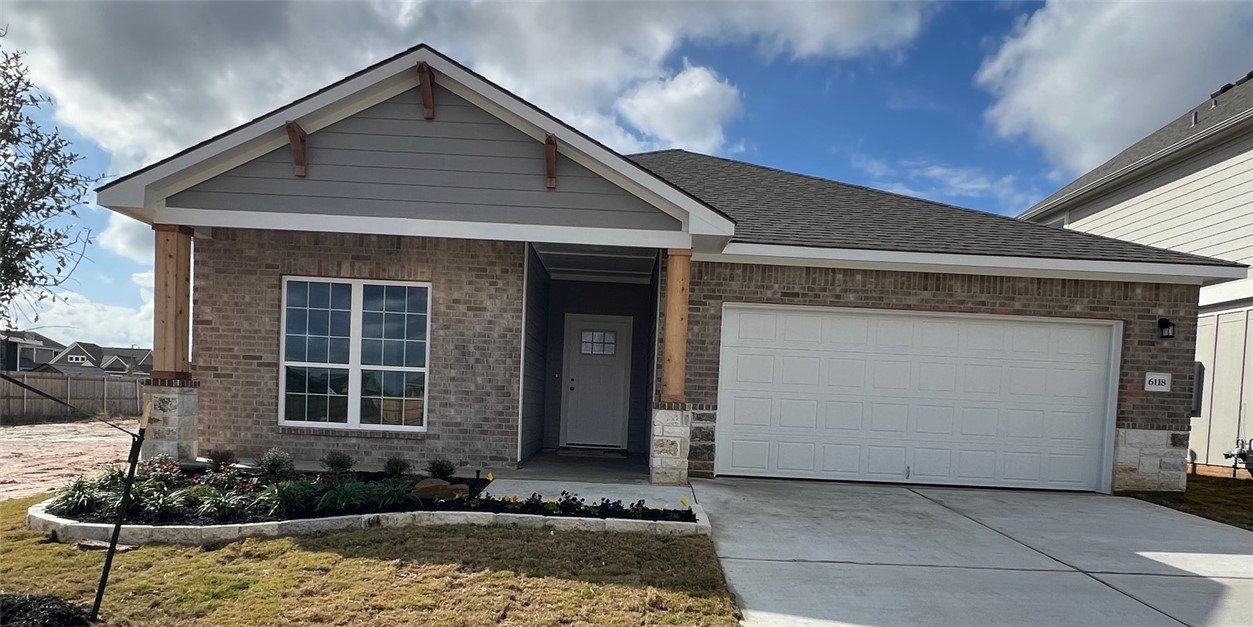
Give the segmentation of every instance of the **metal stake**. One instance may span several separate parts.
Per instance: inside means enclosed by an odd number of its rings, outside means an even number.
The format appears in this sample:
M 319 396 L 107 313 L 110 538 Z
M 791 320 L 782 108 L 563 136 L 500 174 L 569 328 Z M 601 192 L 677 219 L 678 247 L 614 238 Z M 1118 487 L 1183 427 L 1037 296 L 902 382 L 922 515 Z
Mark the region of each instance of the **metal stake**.
M 152 406 L 150 401 L 144 405 L 137 433 L 131 435 L 132 443 L 128 459 L 129 467 L 127 476 L 124 482 L 120 502 L 117 509 L 115 523 L 95 597 L 90 617 L 93 622 L 98 620 L 99 611 L 115 554 L 121 530 L 131 499 L 131 491 L 138 464 L 140 451 L 148 424 Z

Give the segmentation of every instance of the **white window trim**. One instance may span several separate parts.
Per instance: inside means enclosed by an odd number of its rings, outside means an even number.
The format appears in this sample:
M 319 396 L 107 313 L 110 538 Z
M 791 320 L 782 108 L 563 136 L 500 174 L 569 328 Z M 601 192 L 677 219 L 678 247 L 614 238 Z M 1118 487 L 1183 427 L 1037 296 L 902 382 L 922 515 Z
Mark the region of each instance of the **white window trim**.
M 68 363 L 73 364 L 83 364 L 87 363 L 87 357 L 80 355 L 68 355 L 66 359 Z
M 429 425 L 431 321 L 433 314 L 431 307 L 433 286 L 430 282 L 363 279 L 288 275 L 283 275 L 281 287 L 280 336 L 278 376 L 279 380 L 278 417 L 280 426 L 316 428 L 338 430 L 427 432 Z M 423 287 L 427 289 L 426 342 L 425 366 L 420 368 L 389 366 L 362 366 L 361 351 L 364 285 Z M 334 283 L 351 285 L 351 291 L 349 363 L 345 364 L 290 362 L 286 360 L 287 288 L 290 281 Z M 422 426 L 360 424 L 361 374 L 362 369 L 408 372 L 421 372 L 425 375 Z M 348 392 L 348 421 L 344 423 L 289 421 L 285 419 L 286 383 L 285 369 L 289 366 L 298 367 L 347 369 L 349 373 Z

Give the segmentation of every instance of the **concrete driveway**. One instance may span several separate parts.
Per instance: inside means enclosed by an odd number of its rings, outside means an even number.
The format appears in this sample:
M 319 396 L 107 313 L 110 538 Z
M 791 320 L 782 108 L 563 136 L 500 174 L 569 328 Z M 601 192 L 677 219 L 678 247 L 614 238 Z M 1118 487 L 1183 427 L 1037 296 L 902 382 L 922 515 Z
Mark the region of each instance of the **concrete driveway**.
M 1253 625 L 1253 533 L 1132 499 L 1086 494 L 885 486 L 778 480 L 721 479 L 692 481 L 696 498 L 710 516 L 716 549 L 748 625 L 1180 625 Z

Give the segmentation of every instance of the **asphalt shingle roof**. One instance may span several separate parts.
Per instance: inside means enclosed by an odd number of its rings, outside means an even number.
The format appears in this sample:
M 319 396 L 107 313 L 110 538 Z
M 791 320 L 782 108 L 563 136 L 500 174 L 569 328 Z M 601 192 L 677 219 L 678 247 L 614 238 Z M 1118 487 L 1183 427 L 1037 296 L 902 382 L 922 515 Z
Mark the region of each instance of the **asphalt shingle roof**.
M 1054 201 L 1160 151 L 1207 130 L 1253 108 L 1253 71 L 1251 71 L 1224 92 L 1214 94 L 1178 118 L 1137 142 L 1099 166 L 1070 183 L 1024 212 L 1025 216 Z M 1192 125 L 1193 112 L 1197 117 L 1197 123 Z
M 732 218 L 736 223 L 734 241 L 746 243 L 917 252 L 1075 259 L 1121 262 L 1138 262 L 1233 266 L 1238 264 L 1023 221 L 959 207 L 737 161 L 679 150 L 667 150 L 629 156 L 634 162 Z

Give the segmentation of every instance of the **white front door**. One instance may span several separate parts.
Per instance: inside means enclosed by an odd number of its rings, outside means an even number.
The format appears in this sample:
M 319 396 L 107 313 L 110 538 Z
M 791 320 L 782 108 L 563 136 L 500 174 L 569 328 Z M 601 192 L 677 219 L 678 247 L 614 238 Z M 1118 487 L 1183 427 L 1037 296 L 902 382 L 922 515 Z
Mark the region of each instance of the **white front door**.
M 627 316 L 567 314 L 565 319 L 564 356 L 562 380 L 562 406 L 561 445 L 626 449 L 629 402 L 632 318 Z
M 1101 491 L 1111 472 L 1107 459 L 1112 422 L 1111 355 L 1117 355 L 1113 323 L 1004 317 L 728 304 L 724 309 L 714 470 L 719 474 Z

